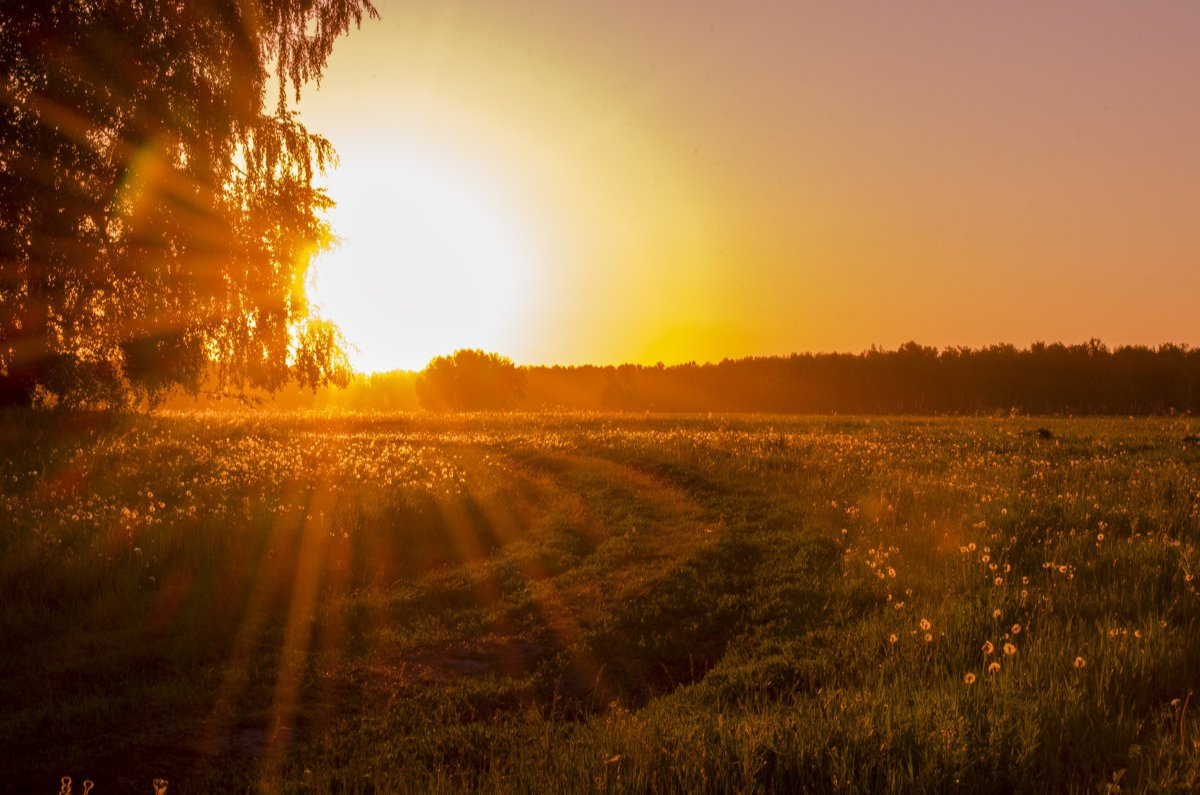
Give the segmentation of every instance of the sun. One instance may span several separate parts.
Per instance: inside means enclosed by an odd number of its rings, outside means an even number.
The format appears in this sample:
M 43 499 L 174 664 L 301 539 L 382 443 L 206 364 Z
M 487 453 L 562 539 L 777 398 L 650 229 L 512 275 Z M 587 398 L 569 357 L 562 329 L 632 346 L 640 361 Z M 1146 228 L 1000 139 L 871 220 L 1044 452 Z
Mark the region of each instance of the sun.
M 327 187 L 337 206 L 328 214 L 339 243 L 317 260 L 310 292 L 319 312 L 339 325 L 352 347 L 351 362 L 362 372 L 422 368 L 432 357 L 461 348 L 480 348 L 510 354 L 518 336 L 522 314 L 531 296 L 534 250 L 512 207 L 497 196 L 497 192 L 448 160 L 423 151 L 390 151 L 371 155 L 342 153 L 342 166 L 328 177 Z

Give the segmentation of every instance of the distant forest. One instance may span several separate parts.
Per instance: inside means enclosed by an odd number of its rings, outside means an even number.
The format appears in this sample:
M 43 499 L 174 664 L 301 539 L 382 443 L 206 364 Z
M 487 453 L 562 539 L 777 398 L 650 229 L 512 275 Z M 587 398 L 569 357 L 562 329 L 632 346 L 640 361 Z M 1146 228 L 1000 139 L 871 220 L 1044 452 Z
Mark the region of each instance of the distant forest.
M 1078 345 L 1036 343 L 1027 350 L 1004 344 L 977 349 L 928 347 L 910 342 L 893 351 L 873 349 L 859 354 L 799 354 L 726 360 L 711 364 L 515 367 L 501 357 L 468 357 L 460 371 L 478 361 L 503 362 L 516 372 L 513 378 L 463 378 L 469 391 L 455 404 L 458 408 L 569 409 L 671 412 L 852 413 L 883 414 L 972 414 L 1006 412 L 1034 414 L 1139 414 L 1200 413 L 1200 349 L 1179 345 L 1108 347 L 1094 340 Z M 284 409 L 405 410 L 446 408 L 446 385 L 436 405 L 428 398 L 431 369 L 418 373 L 403 371 L 355 377 L 346 389 L 323 388 L 314 393 L 293 386 L 267 401 L 265 407 Z M 175 399 L 168 405 L 180 408 L 196 405 L 192 400 Z M 443 365 L 454 357 L 439 357 Z M 504 389 L 503 395 L 486 391 Z

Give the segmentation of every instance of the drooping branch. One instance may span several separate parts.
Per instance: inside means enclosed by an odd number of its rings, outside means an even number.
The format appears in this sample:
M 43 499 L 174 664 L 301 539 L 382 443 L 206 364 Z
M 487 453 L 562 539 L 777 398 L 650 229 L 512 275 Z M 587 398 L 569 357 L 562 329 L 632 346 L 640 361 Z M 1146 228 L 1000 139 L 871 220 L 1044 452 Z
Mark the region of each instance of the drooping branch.
M 306 83 L 319 80 L 337 39 L 377 12 L 368 0 L 197 0 L 175 3 L 138 0 L 12 0 L 0 6 L 0 345 L 0 402 L 26 402 L 38 390 L 85 394 L 98 373 L 119 383 L 104 393 L 153 395 L 174 384 L 193 385 L 210 366 L 233 384 L 274 388 L 290 378 L 330 377 L 343 363 L 337 334 L 324 334 L 324 350 L 313 342 L 302 279 L 315 252 L 331 238 L 320 214 L 330 202 L 312 181 L 335 157 L 329 141 L 305 128 L 286 104 Z M 273 75 L 281 90 L 273 112 L 264 112 L 266 89 Z M 306 346 L 304 375 L 297 368 L 300 346 Z

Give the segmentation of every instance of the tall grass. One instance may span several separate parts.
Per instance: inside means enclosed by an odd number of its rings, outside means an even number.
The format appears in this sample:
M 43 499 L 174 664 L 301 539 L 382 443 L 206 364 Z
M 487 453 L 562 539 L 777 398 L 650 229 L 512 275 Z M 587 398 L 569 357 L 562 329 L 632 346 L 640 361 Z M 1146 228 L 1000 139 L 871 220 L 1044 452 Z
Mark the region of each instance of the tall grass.
M 415 418 L 43 417 L 9 413 L 0 426 L 0 634 L 0 737 L 9 787 L 52 792 L 64 770 L 110 791 L 165 775 L 175 792 L 569 791 L 1192 790 L 1200 786 L 1200 553 L 1200 449 L 1181 441 L 1199 428 L 1193 420 L 871 419 L 524 415 Z

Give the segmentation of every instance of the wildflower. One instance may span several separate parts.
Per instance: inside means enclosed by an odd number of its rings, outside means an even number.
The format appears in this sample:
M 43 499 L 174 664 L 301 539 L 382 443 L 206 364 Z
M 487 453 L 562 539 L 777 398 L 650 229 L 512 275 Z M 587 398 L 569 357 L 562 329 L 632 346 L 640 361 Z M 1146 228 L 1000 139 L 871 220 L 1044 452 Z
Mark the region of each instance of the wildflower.
M 1074 667 L 1077 669 L 1083 669 L 1088 664 L 1085 658 L 1081 656 L 1077 656 L 1074 661 Z
M 994 649 L 993 644 L 989 641 L 985 641 L 982 647 L 982 651 L 983 651 L 985 655 L 989 655 L 993 653 Z
M 999 619 L 1001 615 L 1001 610 L 997 608 L 993 612 L 992 617 L 995 619 Z
M 931 633 L 927 633 L 924 635 L 924 639 L 926 643 L 931 643 L 933 639 L 933 637 Z
M 922 618 L 919 622 L 920 628 L 924 631 L 928 631 L 931 627 L 931 623 L 927 618 Z
M 1017 650 L 1016 646 L 1011 643 L 1006 643 L 1003 649 L 1005 656 L 1012 656 L 1016 654 Z
M 964 676 L 963 680 L 966 685 L 971 685 L 975 682 L 976 678 L 975 673 L 968 673 Z
M 898 637 L 895 633 L 889 634 L 889 643 L 894 644 L 898 642 Z
M 1004 581 L 1002 577 L 996 577 L 994 580 L 994 584 L 997 588 L 998 587 L 1002 585 Z
M 987 669 L 989 674 L 994 674 L 999 672 L 1001 668 L 1000 663 L 994 661 L 989 664 Z
M 1017 623 L 1012 626 L 1011 631 L 1014 635 L 1020 634 L 1022 630 L 1022 626 L 1018 623 Z

